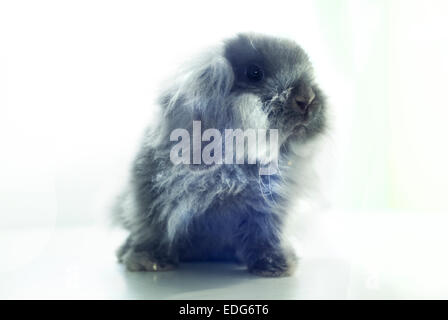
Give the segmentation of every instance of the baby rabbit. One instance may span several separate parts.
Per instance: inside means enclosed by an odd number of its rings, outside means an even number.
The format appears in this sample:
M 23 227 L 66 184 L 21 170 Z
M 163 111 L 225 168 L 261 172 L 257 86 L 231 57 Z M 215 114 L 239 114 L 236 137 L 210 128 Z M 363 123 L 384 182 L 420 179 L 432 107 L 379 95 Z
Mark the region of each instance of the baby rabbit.
M 141 149 L 134 162 L 129 186 L 120 198 L 115 215 L 131 233 L 117 253 L 119 259 L 131 271 L 160 271 L 173 269 L 182 261 L 238 261 L 245 264 L 249 272 L 262 276 L 286 276 L 292 273 L 297 261 L 295 253 L 284 241 L 283 233 L 289 206 L 300 194 L 303 181 L 299 178 L 309 161 L 308 147 L 317 143 L 317 138 L 325 131 L 326 123 L 325 97 L 313 78 L 313 70 L 307 55 L 298 45 L 289 40 L 257 34 L 239 34 L 185 66 L 158 98 L 161 114 L 158 123 L 147 131 Z M 228 129 L 253 129 L 259 132 L 270 131 L 271 143 L 264 150 L 262 146 L 254 152 L 255 144 L 245 143 L 243 160 L 232 148 L 223 147 L 223 142 L 218 135 L 224 132 L 227 144 Z M 204 132 L 212 128 L 214 148 L 208 155 L 216 161 L 201 161 L 201 152 L 197 153 L 211 137 Z M 193 136 L 193 150 L 179 149 L 178 138 L 184 134 L 199 134 L 199 141 Z M 268 165 L 272 170 L 262 173 Z M 183 151 L 180 159 L 178 151 Z M 221 161 L 224 157 L 230 161 Z

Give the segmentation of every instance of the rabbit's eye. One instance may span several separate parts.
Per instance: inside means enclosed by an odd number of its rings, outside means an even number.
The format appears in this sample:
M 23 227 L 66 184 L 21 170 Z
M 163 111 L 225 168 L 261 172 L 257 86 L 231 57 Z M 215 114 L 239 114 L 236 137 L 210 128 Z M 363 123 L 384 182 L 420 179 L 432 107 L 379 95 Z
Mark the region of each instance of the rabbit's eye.
M 254 64 L 250 64 L 252 65 L 248 65 L 246 69 L 246 75 L 249 80 L 253 82 L 257 82 L 263 79 L 263 72 L 261 68 Z

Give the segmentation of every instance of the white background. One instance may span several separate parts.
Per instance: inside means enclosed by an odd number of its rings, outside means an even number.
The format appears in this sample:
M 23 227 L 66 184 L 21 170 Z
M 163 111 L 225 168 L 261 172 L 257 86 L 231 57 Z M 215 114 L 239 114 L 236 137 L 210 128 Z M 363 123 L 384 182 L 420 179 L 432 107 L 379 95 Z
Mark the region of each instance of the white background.
M 347 0 L 275 1 L 1 1 L 0 7 L 0 228 L 7 230 L 40 227 L 46 230 L 63 227 L 107 225 L 107 208 L 125 180 L 128 168 L 145 127 L 154 117 L 154 102 L 160 82 L 183 60 L 200 50 L 240 31 L 254 31 L 289 37 L 297 41 L 310 54 L 319 81 L 329 97 L 332 116 L 332 130 L 328 136 L 321 165 L 323 198 L 330 211 L 355 216 L 366 229 L 365 221 L 394 221 L 387 243 L 376 238 L 376 232 L 361 233 L 377 254 L 378 259 L 397 258 L 397 254 L 385 253 L 381 249 L 395 245 L 404 256 L 380 272 L 404 269 L 416 254 L 411 248 L 419 247 L 426 255 L 424 261 L 435 261 L 440 269 L 448 263 L 441 253 L 444 249 L 443 232 L 435 227 L 446 224 L 448 177 L 448 152 L 446 146 L 448 110 L 446 100 L 446 75 L 448 70 L 447 5 L 445 1 L 393 0 Z M 402 292 L 411 292 L 406 281 L 427 270 L 427 265 L 417 261 L 402 284 Z M 447 280 L 422 280 L 432 293 L 443 294 Z M 356 245 L 356 240 L 341 236 L 339 240 L 349 247 Z M 353 221 L 353 226 L 343 226 L 355 231 L 361 226 Z M 409 231 L 402 234 L 399 225 Z

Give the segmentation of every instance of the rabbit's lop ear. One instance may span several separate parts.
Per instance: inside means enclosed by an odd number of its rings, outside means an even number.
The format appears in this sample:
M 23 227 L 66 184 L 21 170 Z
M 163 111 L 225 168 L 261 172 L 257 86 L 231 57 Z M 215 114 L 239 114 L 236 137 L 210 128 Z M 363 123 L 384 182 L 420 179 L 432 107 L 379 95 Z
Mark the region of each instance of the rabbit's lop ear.
M 215 52 L 209 52 L 207 55 L 199 57 L 182 69 L 179 76 L 176 80 L 174 85 L 165 97 L 168 109 L 171 111 L 180 107 L 197 114 L 209 113 L 214 109 L 222 108 L 226 102 L 226 99 L 232 88 L 234 80 L 234 75 L 233 70 L 229 62 L 222 54 Z
M 212 58 L 209 62 L 205 64 L 203 70 L 200 70 L 197 76 L 198 91 L 197 93 L 200 98 L 212 100 L 224 98 L 229 94 L 234 80 L 233 71 L 227 59 L 221 56 L 217 56 Z

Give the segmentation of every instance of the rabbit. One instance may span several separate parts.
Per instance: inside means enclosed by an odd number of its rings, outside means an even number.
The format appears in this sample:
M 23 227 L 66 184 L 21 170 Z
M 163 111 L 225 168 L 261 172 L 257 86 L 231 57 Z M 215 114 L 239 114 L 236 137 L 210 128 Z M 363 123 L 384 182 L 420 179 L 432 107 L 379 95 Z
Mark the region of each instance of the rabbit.
M 327 128 L 326 97 L 316 82 L 309 58 L 302 48 L 291 40 L 254 33 L 241 33 L 224 41 L 185 64 L 162 91 L 157 101 L 161 111 L 156 124 L 146 130 L 140 150 L 132 166 L 130 182 L 119 198 L 114 216 L 129 232 L 129 237 L 116 253 L 118 258 L 130 271 L 164 271 L 173 269 L 184 261 L 232 261 L 244 264 L 249 272 L 260 276 L 275 277 L 292 275 L 298 263 L 297 255 L 284 237 L 286 219 L 291 212 L 291 205 L 305 187 L 306 169 L 313 154 L 313 149 Z M 259 129 L 276 132 L 277 142 L 269 145 L 269 152 L 254 152 L 253 144 L 244 146 L 254 163 L 224 163 L 217 161 L 211 164 L 191 160 L 194 150 L 182 150 L 182 159 L 176 163 L 172 162 L 173 149 L 179 141 L 173 138 L 173 131 L 178 130 L 193 135 L 195 123 L 201 123 L 200 134 L 209 128 L 220 134 L 227 129 Z M 261 170 L 271 163 L 276 162 L 271 173 L 261 175 Z M 213 151 L 224 157 L 236 150 L 220 149 Z M 196 149 L 204 146 L 203 140 L 196 144 Z M 215 136 L 213 141 L 219 146 L 219 140 Z M 237 157 L 231 153 L 229 159 Z

